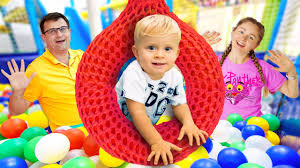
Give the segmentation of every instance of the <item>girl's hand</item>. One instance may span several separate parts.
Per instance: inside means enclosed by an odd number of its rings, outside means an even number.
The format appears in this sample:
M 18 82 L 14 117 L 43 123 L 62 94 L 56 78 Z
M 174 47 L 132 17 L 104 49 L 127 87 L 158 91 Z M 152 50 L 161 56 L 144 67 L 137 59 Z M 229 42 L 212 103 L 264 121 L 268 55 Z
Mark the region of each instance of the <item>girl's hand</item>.
M 206 32 L 202 35 L 205 40 L 206 40 L 209 45 L 212 45 L 217 43 L 221 41 L 221 38 L 219 37 L 220 35 L 220 33 L 214 31 L 212 32 L 208 31 Z
M 273 57 L 271 57 L 267 55 L 267 58 L 270 60 L 274 63 L 278 65 L 278 68 L 274 67 L 272 68 L 274 69 L 281 72 L 288 72 L 288 74 L 295 73 L 296 73 L 296 70 L 294 65 L 292 61 L 290 61 L 288 57 L 284 55 L 278 50 L 274 51 L 275 50 L 269 50 L 268 53 Z

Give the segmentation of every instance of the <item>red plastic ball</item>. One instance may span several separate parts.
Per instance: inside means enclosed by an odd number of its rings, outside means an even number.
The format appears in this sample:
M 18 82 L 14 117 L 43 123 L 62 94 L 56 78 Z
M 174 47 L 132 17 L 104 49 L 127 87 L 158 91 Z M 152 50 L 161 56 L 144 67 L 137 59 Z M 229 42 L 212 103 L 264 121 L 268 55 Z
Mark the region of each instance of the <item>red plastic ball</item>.
M 86 154 L 89 156 L 99 155 L 99 150 L 100 146 L 99 146 L 94 138 L 90 135 L 88 135 L 85 139 L 83 146 L 83 148 Z
M 76 129 L 73 129 L 65 130 L 62 134 L 66 135 L 68 138 L 70 142 L 70 150 L 75 149 L 81 149 L 83 145 L 85 137 L 84 133 L 80 130 L 75 128 Z
M 23 120 L 21 119 L 15 118 L 13 119 L 9 119 L 2 123 L 2 125 L 0 129 L 1 135 L 7 138 L 15 138 L 19 137 L 24 130 L 28 128 L 28 127 L 27 123 Z

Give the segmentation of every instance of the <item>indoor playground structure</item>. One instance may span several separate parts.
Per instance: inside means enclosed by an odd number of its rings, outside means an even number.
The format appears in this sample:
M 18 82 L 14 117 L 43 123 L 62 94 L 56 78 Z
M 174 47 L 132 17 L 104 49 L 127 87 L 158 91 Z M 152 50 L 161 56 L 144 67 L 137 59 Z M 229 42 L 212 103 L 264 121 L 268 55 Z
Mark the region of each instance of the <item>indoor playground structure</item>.
M 261 99 L 263 116 L 243 118 L 237 113 L 228 114 L 227 120 L 218 120 L 222 112 L 223 90 L 223 82 L 216 79 L 222 74 L 215 54 L 222 54 L 231 40 L 231 31 L 239 19 L 249 16 L 254 17 L 265 26 L 265 37 L 256 51 L 257 58 L 265 59 L 266 51 L 273 49 L 279 49 L 294 62 L 299 77 L 300 73 L 300 0 L 144 0 L 0 0 L 0 68 L 8 72 L 7 61 L 14 59 L 20 65 L 20 60 L 24 58 L 26 66 L 45 51 L 39 28 L 39 20 L 48 13 L 56 11 L 64 14 L 70 22 L 71 36 L 71 48 L 85 51 L 82 62 L 78 68 L 76 83 L 76 96 L 78 107 L 84 126 L 74 128 L 70 126 L 62 126 L 52 132 L 49 129 L 48 118 L 44 113 L 38 101 L 33 102 L 25 113 L 17 116 L 12 116 L 8 111 L 9 100 L 12 90 L 7 79 L 0 73 L 0 168 L 153 168 L 153 162 L 146 162 L 150 149 L 131 123 L 123 116 L 118 108 L 113 92 L 115 81 L 119 74 L 132 59 L 131 47 L 133 43 L 133 25 L 144 16 L 157 13 L 168 15 L 176 20 L 182 30 L 181 52 L 182 56 L 178 58 L 177 64 L 185 78 L 185 86 L 196 92 L 206 94 L 193 94 L 188 88 L 186 92 L 193 118 L 197 127 L 206 129 L 210 136 L 205 143 L 200 146 L 189 146 L 187 139 L 180 142 L 176 140 L 180 128 L 177 120 L 162 115 L 155 127 L 165 139 L 183 148 L 183 152 L 173 152 L 174 163 L 164 167 L 160 160 L 158 168 L 300 168 L 300 98 L 288 98 L 277 92 Z M 210 47 L 201 36 L 205 31 L 215 31 L 220 32 L 222 41 Z M 87 6 L 92 1 L 97 4 L 97 18 L 93 18 L 101 25 L 96 28 L 91 21 L 91 13 L 96 13 Z M 101 34 L 93 36 L 95 28 Z M 192 51 L 197 54 L 190 57 Z M 205 115 L 199 111 L 206 111 Z

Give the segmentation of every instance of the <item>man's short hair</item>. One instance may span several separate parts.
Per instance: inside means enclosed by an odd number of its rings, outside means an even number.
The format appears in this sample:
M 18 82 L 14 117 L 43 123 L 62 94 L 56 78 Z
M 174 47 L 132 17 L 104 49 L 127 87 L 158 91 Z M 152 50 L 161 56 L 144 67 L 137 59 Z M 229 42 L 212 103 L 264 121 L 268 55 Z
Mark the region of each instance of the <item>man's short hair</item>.
M 62 14 L 57 12 L 52 12 L 54 13 L 50 13 L 46 15 L 41 19 L 40 23 L 40 27 L 41 31 L 44 35 L 45 31 L 44 33 L 44 23 L 47 21 L 51 20 L 56 21 L 61 18 L 64 19 L 67 24 L 68 28 L 69 26 L 69 22 L 67 18 Z

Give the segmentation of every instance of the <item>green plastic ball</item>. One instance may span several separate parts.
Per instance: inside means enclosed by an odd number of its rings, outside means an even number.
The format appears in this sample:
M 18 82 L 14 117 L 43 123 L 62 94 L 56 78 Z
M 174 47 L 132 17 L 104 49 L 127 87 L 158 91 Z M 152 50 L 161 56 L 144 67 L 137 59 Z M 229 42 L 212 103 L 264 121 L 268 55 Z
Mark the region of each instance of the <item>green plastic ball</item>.
M 242 151 L 246 148 L 245 145 L 245 143 L 243 142 L 234 142 L 229 146 L 231 147 L 239 150 Z
M 26 128 L 28 129 L 24 130 L 20 136 L 20 138 L 27 139 L 25 140 L 29 141 L 33 138 L 38 136 L 42 136 L 47 135 L 46 129 L 45 131 L 43 128 L 37 127 L 29 127 L 31 128 Z
M 10 139 L 6 141 L 1 144 L 0 145 L 0 159 L 7 157 L 14 156 L 19 157 L 24 159 L 24 148 L 27 143 L 28 142 L 24 139 L 20 138 L 13 138 L 15 139 Z
M 38 142 L 43 136 L 38 136 L 32 139 L 25 145 L 24 150 L 24 155 L 26 159 L 27 160 L 33 163 L 37 162 L 38 160 L 35 154 L 35 149 L 36 145 Z
M 238 167 L 239 168 L 264 168 L 264 167 L 254 163 L 245 163 L 243 164 Z
M 235 122 L 239 121 L 243 121 L 243 119 L 241 115 L 236 113 L 232 113 L 227 116 L 227 121 L 229 121 L 233 126 Z
M 279 128 L 280 124 L 280 120 L 274 115 L 270 114 L 264 114 L 266 115 L 262 115 L 261 118 L 263 118 L 268 122 L 269 126 L 269 130 L 274 131 L 275 131 Z
M 85 157 L 78 157 L 74 158 L 68 161 L 64 164 L 62 168 L 76 168 L 74 167 L 79 168 L 96 168 L 95 164 L 89 159 Z

